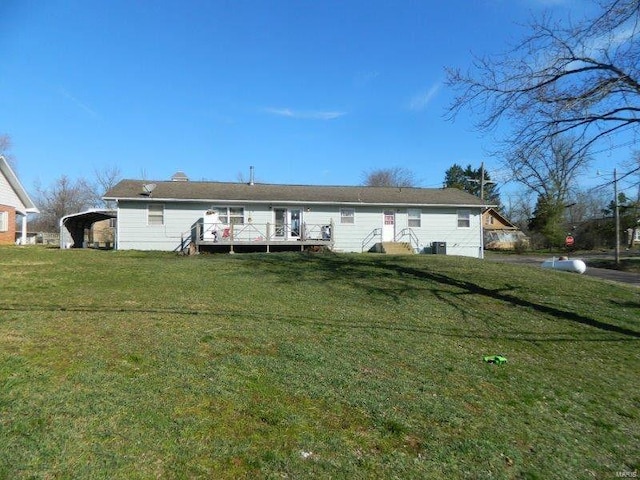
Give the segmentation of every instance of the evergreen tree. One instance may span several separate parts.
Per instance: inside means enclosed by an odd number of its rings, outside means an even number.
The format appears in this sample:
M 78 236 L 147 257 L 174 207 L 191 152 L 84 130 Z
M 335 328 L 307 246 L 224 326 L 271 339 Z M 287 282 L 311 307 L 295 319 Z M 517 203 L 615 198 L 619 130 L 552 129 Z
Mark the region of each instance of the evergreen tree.
M 564 220 L 564 213 L 565 207 L 563 203 L 557 199 L 546 196 L 539 196 L 536 205 L 533 216 L 528 225 L 530 231 L 539 234 L 544 238 L 545 246 L 550 248 L 563 246 L 565 238 L 567 233 Z
M 457 188 L 476 196 L 481 197 L 482 176 L 482 166 L 474 170 L 469 164 L 464 170 L 459 164 L 453 164 L 445 173 L 445 178 L 444 183 L 445 187 L 453 188 Z M 496 183 L 492 182 L 490 176 L 486 170 L 484 172 L 485 181 L 484 186 L 484 199 L 489 204 L 497 205 L 500 209 L 501 204 L 499 191 Z

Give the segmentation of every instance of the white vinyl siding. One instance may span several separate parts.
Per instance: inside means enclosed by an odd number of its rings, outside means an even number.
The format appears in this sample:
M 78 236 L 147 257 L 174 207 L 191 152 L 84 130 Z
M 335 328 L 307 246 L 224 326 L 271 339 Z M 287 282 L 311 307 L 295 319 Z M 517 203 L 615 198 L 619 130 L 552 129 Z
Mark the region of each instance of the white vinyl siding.
M 0 232 L 5 232 L 9 230 L 9 217 L 8 212 L 0 212 Z
M 355 209 L 353 208 L 341 208 L 340 213 L 340 223 L 343 224 L 354 224 L 355 222 Z
M 10 206 L 14 206 L 18 212 L 24 211 L 26 207 L 21 200 L 11 185 L 2 173 L 0 171 L 0 204 Z
M 420 228 L 421 226 L 421 220 L 422 210 L 420 209 L 409 209 L 407 210 L 408 218 L 408 227 L 416 228 Z
M 118 205 L 118 249 L 159 250 L 173 251 L 180 246 L 182 240 L 190 238 L 191 228 L 201 221 L 205 213 L 213 204 L 209 202 L 193 203 L 164 201 L 164 225 L 153 227 L 147 226 L 149 201 L 133 201 L 119 200 Z M 319 226 L 333 224 L 334 251 L 339 252 L 361 252 L 365 246 L 361 243 L 375 230 L 380 228 L 383 210 L 395 207 L 365 205 L 355 208 L 332 204 L 326 205 L 300 205 L 304 210 L 304 223 L 309 229 L 316 228 L 315 233 L 319 235 Z M 458 209 L 454 207 L 425 206 L 421 208 L 421 227 L 414 230 L 419 242 L 418 250 L 428 249 L 433 242 L 447 242 L 447 255 L 459 255 L 478 257 L 482 249 L 481 224 L 481 208 L 465 208 L 469 213 L 470 228 L 458 228 Z M 268 223 L 273 224 L 273 210 L 268 203 L 248 203 L 237 208 L 243 208 L 245 226 L 251 224 L 258 228 L 262 228 Z M 401 213 L 396 215 L 397 228 L 408 228 L 408 216 Z M 346 217 L 354 220 L 357 212 L 357 222 L 341 224 L 343 208 L 352 212 Z M 221 207 L 219 203 L 215 203 L 221 211 L 231 207 Z M 366 245 L 367 251 L 375 242 Z
M 457 218 L 458 218 L 457 222 L 458 228 L 470 228 L 471 224 L 470 223 L 470 210 L 468 209 L 458 209 L 457 212 Z
M 152 226 L 160 226 L 164 225 L 164 204 L 149 204 L 147 207 L 147 225 Z

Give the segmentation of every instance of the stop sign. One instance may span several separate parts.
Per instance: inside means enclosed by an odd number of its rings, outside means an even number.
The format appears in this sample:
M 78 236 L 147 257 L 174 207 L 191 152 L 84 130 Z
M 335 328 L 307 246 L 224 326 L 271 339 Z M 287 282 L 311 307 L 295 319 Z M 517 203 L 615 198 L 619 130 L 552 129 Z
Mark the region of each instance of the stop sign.
M 574 237 L 570 235 L 568 235 L 565 240 L 565 246 L 570 247 L 574 245 Z

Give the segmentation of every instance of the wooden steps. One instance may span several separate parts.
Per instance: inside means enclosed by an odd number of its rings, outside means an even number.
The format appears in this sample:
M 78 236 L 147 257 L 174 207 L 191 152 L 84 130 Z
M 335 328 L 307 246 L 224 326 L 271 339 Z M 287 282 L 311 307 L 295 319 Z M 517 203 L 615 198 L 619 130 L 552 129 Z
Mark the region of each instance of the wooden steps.
M 401 255 L 406 255 L 415 253 L 409 242 L 382 242 L 379 249 L 380 253 L 388 254 Z

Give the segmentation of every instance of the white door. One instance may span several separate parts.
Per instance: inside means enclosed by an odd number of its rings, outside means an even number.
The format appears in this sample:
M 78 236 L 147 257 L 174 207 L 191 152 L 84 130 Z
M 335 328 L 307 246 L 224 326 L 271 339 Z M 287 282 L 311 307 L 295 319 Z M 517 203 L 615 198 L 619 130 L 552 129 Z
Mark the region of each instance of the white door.
M 395 212 L 392 210 L 383 211 L 382 242 L 387 242 L 394 241 L 395 237 Z
M 301 232 L 302 208 L 274 208 L 275 238 L 282 240 L 296 240 L 300 238 Z

